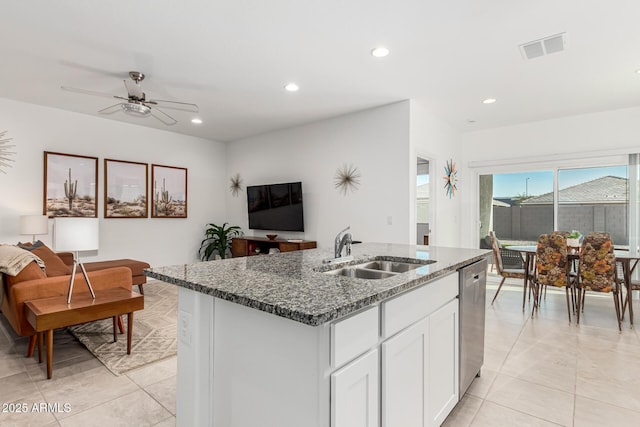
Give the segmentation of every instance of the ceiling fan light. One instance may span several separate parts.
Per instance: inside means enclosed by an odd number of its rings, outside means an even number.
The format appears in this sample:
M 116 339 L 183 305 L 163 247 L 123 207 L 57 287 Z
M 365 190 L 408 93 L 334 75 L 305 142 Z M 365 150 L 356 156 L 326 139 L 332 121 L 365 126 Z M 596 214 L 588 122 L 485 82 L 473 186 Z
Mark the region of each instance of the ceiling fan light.
M 143 104 L 130 102 L 128 103 L 122 103 L 121 106 L 123 111 L 127 114 L 136 117 L 145 117 L 149 115 L 151 111 L 151 108 Z

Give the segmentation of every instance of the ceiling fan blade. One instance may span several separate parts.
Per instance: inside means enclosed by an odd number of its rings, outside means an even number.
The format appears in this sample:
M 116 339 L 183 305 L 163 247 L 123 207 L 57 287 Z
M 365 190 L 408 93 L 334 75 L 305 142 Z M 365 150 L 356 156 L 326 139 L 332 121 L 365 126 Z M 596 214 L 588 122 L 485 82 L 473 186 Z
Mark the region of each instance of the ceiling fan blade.
M 166 108 L 197 113 L 199 112 L 199 108 L 196 104 L 190 103 L 181 102 L 164 100 L 156 99 L 150 99 L 145 102 L 160 105 L 164 108 Z
M 61 86 L 61 89 L 67 91 L 83 94 L 98 96 L 112 98 L 122 98 L 118 96 L 102 92 L 88 90 L 76 88 L 65 86 Z
M 89 65 L 62 59 L 58 61 L 58 63 L 65 66 L 92 73 L 112 77 L 118 78 L 119 79 L 123 77 L 123 73 L 121 72 L 112 71 L 97 67 Z
M 111 106 L 110 106 L 98 111 L 98 113 L 103 114 L 112 114 L 116 112 L 121 110 L 120 105 L 121 107 L 122 103 L 118 103 Z
M 152 108 L 154 109 L 151 109 L 150 115 L 157 119 L 166 125 L 170 126 L 174 125 L 178 122 L 174 118 L 165 113 L 161 110 L 157 108 Z

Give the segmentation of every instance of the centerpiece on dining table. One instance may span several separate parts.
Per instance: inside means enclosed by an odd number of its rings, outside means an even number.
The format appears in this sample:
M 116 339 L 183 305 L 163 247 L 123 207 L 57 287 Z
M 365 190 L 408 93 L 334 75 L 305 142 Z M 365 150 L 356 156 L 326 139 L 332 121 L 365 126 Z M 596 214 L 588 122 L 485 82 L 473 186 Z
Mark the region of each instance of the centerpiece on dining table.
M 572 230 L 570 234 L 567 237 L 567 246 L 573 248 L 579 248 L 581 243 L 582 236 L 579 231 L 575 230 Z

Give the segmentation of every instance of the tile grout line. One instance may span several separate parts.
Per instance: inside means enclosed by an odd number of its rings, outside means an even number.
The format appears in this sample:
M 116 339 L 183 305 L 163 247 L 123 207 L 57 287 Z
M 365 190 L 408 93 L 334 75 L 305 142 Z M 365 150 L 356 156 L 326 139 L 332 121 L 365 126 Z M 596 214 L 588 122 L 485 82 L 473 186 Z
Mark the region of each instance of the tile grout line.
M 496 371 L 496 375 L 490 383 L 488 387 L 486 392 L 485 397 L 481 398 L 482 402 L 478 408 L 475 412 L 469 424 L 471 426 L 476 419 L 482 408 L 485 404 L 487 400 L 486 396 L 487 397 L 491 391 L 491 390 L 494 385 L 498 375 L 500 374 L 503 367 L 505 363 L 512 351 L 518 341 L 522 335 L 525 327 L 530 319 L 529 315 L 521 327 L 519 332 L 517 336 L 509 349 L 509 350 Z M 494 404 L 496 403 L 492 401 L 488 401 Z M 515 409 L 509 408 L 507 408 L 513 410 Z

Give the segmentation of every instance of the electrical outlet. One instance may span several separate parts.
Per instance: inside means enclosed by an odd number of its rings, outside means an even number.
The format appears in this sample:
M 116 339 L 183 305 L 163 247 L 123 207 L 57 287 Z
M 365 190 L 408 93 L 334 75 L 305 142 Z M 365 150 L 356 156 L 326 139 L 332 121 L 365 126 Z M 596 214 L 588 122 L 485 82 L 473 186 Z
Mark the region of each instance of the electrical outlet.
M 392 216 L 387 216 L 387 225 L 392 225 L 393 221 L 393 220 Z
M 178 332 L 179 338 L 182 343 L 190 346 L 191 341 L 192 329 L 191 331 L 192 318 L 191 314 L 184 311 L 179 312 Z

